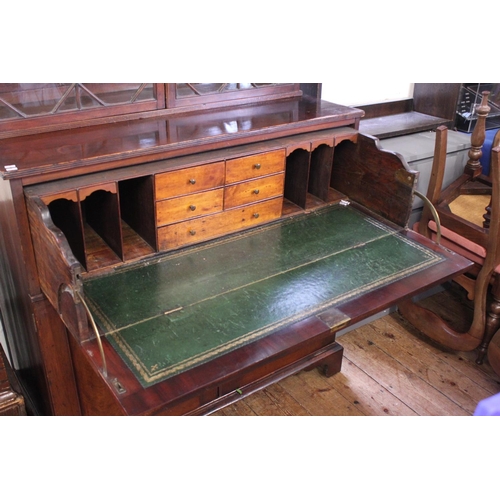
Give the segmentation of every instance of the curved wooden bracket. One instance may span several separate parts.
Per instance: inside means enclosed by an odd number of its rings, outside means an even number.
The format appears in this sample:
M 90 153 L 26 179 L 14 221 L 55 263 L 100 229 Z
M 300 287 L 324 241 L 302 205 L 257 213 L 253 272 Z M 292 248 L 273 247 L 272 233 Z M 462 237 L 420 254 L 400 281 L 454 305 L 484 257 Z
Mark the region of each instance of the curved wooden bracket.
M 110 182 L 106 184 L 101 184 L 97 186 L 92 186 L 87 188 L 83 188 L 78 190 L 78 195 L 79 201 L 84 201 L 84 200 L 98 191 L 103 191 L 108 192 L 112 194 L 117 194 L 117 186 L 115 182 Z
M 309 142 L 304 142 L 302 143 L 298 143 L 291 145 L 286 148 L 286 157 L 290 156 L 293 152 L 300 149 L 306 152 L 310 152 L 311 150 L 311 143 Z

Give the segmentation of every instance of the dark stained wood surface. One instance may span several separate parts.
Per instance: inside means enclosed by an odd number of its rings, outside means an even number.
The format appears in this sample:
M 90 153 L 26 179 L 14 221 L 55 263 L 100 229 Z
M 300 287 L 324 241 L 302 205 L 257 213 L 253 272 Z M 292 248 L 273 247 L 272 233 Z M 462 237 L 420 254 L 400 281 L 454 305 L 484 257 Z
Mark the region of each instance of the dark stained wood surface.
M 312 103 L 308 100 L 292 100 L 276 103 L 270 103 L 195 114 L 189 114 L 161 119 L 140 120 L 82 128 L 76 134 L 74 130 L 68 130 L 0 140 L 0 155 L 3 163 L 0 167 L 0 171 L 5 178 L 36 176 L 44 173 L 75 170 L 81 174 L 81 167 L 87 167 L 86 173 L 106 162 L 108 170 L 111 166 L 130 165 L 140 157 L 142 162 L 263 140 L 287 136 L 296 133 L 310 132 L 334 127 L 349 126 L 357 127 L 357 123 L 364 112 L 360 110 L 326 102 Z M 3 167 L 15 164 L 18 170 L 7 172 Z
M 418 83 L 414 84 L 413 99 L 414 110 L 428 115 L 443 118 L 453 123 L 455 121 L 461 86 L 461 83 Z
M 359 106 L 359 108 L 363 110 L 365 114 L 361 121 L 361 124 L 373 118 L 386 117 L 393 115 L 398 115 L 404 113 L 410 113 L 413 109 L 413 99 L 408 98 L 394 101 L 385 101 L 377 103 Z
M 441 125 L 450 125 L 450 120 L 445 119 L 428 115 L 414 111 L 411 112 L 379 117 L 369 118 L 360 122 L 360 132 L 370 135 L 375 136 L 380 139 L 425 131 L 432 130 Z
M 347 140 L 356 141 L 358 132 L 350 127 L 337 127 L 305 134 L 303 139 L 301 135 L 278 138 L 273 140 L 260 141 L 250 144 L 242 145 L 215 151 L 210 151 L 156 161 L 149 161 L 149 157 L 143 162 L 134 161 L 130 167 L 92 173 L 82 176 L 72 176 L 73 171 L 69 172 L 67 177 L 54 174 L 54 182 L 46 182 L 26 187 L 27 192 L 44 197 L 53 195 L 57 193 L 95 186 L 113 181 L 119 182 L 134 178 L 209 164 L 214 162 L 267 152 L 278 149 L 292 147 L 299 141 L 305 141 L 308 149 L 311 143 L 329 143 L 333 141 L 340 142 Z M 115 162 L 111 162 L 111 169 L 115 166 Z M 43 179 L 47 179 L 44 174 Z
M 461 83 L 414 83 L 413 97 L 409 99 L 404 99 L 397 101 L 383 102 L 360 107 L 365 113 L 365 117 L 361 120 L 359 130 L 363 133 L 375 136 L 380 139 L 436 129 L 439 125 L 443 125 L 451 128 L 455 123 L 457 107 Z
M 275 376 L 277 380 L 283 376 L 278 372 L 297 362 L 302 369 L 315 361 L 315 352 L 331 345 L 335 338 L 335 333 L 317 318 L 310 318 L 285 329 L 278 333 L 247 345 L 233 352 L 182 373 L 148 388 L 143 389 L 135 377 L 119 357 L 114 349 L 104 340 L 104 346 L 108 369 L 107 384 L 100 374 L 99 352 L 95 342 L 88 342 L 81 346 L 77 346 L 72 342 L 74 350 L 79 351 L 76 357 L 77 381 L 82 373 L 93 373 L 94 390 L 87 389 L 82 396 L 82 410 L 84 414 L 100 414 L 107 408 L 120 408 L 119 412 L 130 415 L 153 414 L 181 414 L 201 411 L 204 405 L 214 405 L 214 400 L 222 396 L 238 399 L 246 394 L 240 395 L 237 391 L 250 382 Z M 122 395 L 118 393 L 112 383 L 116 377 L 125 390 Z M 96 401 L 96 397 L 102 402 L 102 407 Z
M 360 134 L 355 144 L 345 140 L 335 148 L 334 162 L 331 181 L 331 186 L 363 206 L 402 228 L 406 225 L 411 211 L 413 196 L 413 191 L 416 181 L 416 172 L 410 170 L 405 160 L 397 153 L 383 150 L 378 140 L 373 137 Z
M 51 396 L 50 401 L 51 406 L 50 413 L 64 416 L 80 415 L 80 407 L 70 354 L 67 330 L 59 318 L 56 311 L 42 294 L 33 303 L 34 316 L 38 332 L 44 332 L 45 338 L 40 341 L 40 347 L 44 362 L 44 369 L 50 385 Z
M 81 264 L 77 261 L 68 245 L 67 240 L 61 230 L 54 225 L 44 204 L 38 199 L 30 199 L 28 209 L 32 234 L 36 250 L 38 270 L 41 288 L 55 309 L 59 309 L 58 305 L 59 295 L 61 285 L 73 285 L 76 281 L 76 276 L 83 271 Z

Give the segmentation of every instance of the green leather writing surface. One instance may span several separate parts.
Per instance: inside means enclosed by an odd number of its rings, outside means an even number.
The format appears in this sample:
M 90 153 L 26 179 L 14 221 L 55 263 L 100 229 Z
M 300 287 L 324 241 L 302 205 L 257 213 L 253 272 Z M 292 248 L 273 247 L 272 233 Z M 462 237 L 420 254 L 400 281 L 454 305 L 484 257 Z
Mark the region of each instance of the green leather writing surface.
M 392 229 L 349 207 L 338 205 L 284 220 L 244 233 L 166 255 L 159 259 L 84 282 L 84 293 L 99 326 L 120 355 L 136 375 L 144 387 L 273 332 L 282 327 L 323 311 L 328 308 L 441 261 L 441 257 L 416 243 L 407 240 Z

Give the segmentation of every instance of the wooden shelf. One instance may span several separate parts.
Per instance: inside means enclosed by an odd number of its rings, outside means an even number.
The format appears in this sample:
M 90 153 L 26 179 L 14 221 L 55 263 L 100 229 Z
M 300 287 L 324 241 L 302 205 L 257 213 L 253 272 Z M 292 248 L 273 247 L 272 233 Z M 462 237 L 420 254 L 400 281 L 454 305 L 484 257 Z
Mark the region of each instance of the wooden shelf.
M 381 139 L 409 134 L 424 131 L 436 129 L 439 125 L 451 126 L 452 122 L 446 119 L 411 111 L 404 113 L 366 119 L 361 121 L 359 129 L 361 133 L 374 136 Z
M 436 129 L 439 125 L 444 125 L 450 128 L 454 127 L 456 116 L 456 110 L 459 97 L 460 83 L 415 83 L 412 98 L 395 101 L 377 103 L 360 107 L 366 114 L 360 122 L 359 132 L 374 136 L 380 139 Z

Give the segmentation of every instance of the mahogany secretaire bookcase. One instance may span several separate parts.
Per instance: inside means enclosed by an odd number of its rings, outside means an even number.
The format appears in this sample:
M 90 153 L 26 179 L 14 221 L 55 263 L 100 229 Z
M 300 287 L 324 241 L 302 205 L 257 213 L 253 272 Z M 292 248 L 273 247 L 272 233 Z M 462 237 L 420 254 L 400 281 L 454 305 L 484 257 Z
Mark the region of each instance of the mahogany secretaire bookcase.
M 274 83 L 178 83 L 174 84 L 0 84 L 0 251 L 1 307 L 10 357 L 22 386 L 28 413 L 44 415 L 140 415 L 207 414 L 301 369 L 320 368 L 327 377 L 341 370 L 342 348 L 336 340 L 336 332 L 467 269 L 471 264 L 407 229 L 417 175 L 398 154 L 381 150 L 377 138 L 359 133 L 361 110 L 322 101 L 320 84 Z

